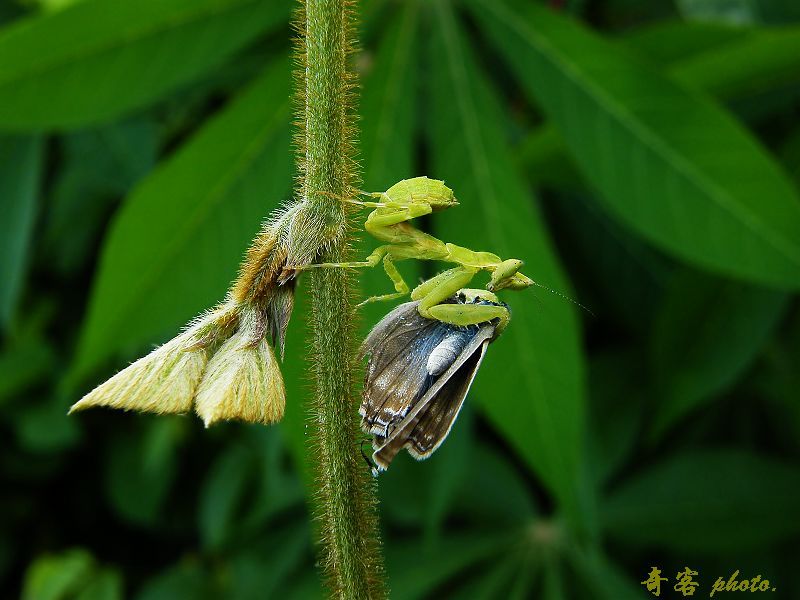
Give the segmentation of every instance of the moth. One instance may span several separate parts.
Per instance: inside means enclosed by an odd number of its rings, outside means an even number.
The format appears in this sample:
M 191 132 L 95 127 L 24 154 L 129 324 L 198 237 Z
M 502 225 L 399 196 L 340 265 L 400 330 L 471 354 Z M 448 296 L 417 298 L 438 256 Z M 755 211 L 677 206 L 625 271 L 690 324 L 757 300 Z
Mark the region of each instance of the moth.
M 361 356 L 369 356 L 360 411 L 363 431 L 373 436 L 373 460 L 377 471 L 384 471 L 403 447 L 417 460 L 426 459 L 442 444 L 452 428 L 491 342 L 498 337 L 507 320 L 496 319 L 471 325 L 460 326 L 421 316 L 416 301 L 401 304 L 385 316 L 372 330 L 362 345 Z M 484 290 L 462 290 L 443 303 L 464 305 L 467 310 L 473 306 L 489 304 L 506 308 L 493 294 Z

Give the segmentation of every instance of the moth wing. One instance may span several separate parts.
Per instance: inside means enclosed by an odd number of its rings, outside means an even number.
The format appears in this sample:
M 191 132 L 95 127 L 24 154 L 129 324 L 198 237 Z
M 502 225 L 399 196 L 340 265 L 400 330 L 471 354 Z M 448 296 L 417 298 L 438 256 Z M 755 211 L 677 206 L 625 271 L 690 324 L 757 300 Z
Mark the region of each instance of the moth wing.
M 427 360 L 432 350 L 450 330 L 449 326 L 438 321 L 427 319 L 418 314 L 417 301 L 400 305 L 386 316 L 370 333 L 361 348 L 361 354 L 370 356 L 365 378 L 363 399 L 359 411 L 362 417 L 362 428 L 372 434 L 387 436 L 422 396 L 431 383 L 427 368 Z
M 404 447 L 418 460 L 425 459 L 435 451 L 447 436 L 461 408 L 484 357 L 488 346 L 494 334 L 495 326 L 488 323 L 482 325 L 477 334 L 464 349 L 456 360 L 436 381 L 388 436 L 375 435 L 373 459 L 380 469 L 385 470 L 400 450 Z

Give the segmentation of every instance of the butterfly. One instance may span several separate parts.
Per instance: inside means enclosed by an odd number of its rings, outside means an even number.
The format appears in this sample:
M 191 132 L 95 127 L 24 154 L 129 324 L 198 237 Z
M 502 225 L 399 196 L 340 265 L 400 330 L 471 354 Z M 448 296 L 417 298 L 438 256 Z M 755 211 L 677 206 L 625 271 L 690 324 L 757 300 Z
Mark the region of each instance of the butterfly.
M 361 355 L 368 358 L 362 401 L 359 412 L 362 417 L 362 429 L 373 436 L 373 461 L 377 471 L 385 471 L 396 455 L 404 448 L 417 460 L 426 459 L 441 445 L 451 430 L 480 367 L 489 345 L 499 334 L 497 319 L 472 325 L 458 326 L 421 316 L 417 308 L 418 302 L 408 302 L 398 306 L 384 317 L 372 330 L 361 347 Z M 486 298 L 480 290 L 462 290 L 444 303 L 499 304 Z

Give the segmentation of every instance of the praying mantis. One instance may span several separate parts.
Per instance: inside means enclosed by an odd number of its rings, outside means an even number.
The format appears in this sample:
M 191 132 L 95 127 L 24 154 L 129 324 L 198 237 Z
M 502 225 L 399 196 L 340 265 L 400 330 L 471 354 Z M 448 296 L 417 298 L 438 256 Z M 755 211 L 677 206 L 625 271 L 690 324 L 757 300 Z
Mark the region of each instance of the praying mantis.
M 376 200 L 341 199 L 342 201 L 372 209 L 364 224 L 365 231 L 386 244 L 378 247 L 363 261 L 309 264 L 299 268 L 364 268 L 375 267 L 382 262 L 385 272 L 394 285 L 396 292 L 370 297 L 360 304 L 395 299 L 410 293 L 412 300 L 419 301 L 418 311 L 423 317 L 458 326 L 474 325 L 498 319 L 497 335 L 503 330 L 510 320 L 509 310 L 498 301 L 493 292 L 504 289 L 522 290 L 536 283 L 519 271 L 524 262 L 517 259 L 502 259 L 494 253 L 476 251 L 440 240 L 415 228 L 410 222 L 415 218 L 458 205 L 453 192 L 443 181 L 422 176 L 399 181 L 384 192 L 360 193 Z M 457 265 L 423 282 L 411 290 L 395 266 L 394 262 L 407 259 L 432 260 L 453 263 Z M 443 302 L 463 288 L 481 271 L 487 271 L 491 276 L 483 296 L 490 301 L 482 304 L 456 304 Z

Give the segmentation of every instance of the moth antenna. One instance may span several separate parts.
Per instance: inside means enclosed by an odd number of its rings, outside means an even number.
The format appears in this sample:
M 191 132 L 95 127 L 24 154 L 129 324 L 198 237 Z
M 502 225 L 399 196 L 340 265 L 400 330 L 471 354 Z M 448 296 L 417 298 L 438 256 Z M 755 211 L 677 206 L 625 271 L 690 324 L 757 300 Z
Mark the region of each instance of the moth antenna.
M 533 285 L 543 289 L 570 302 L 585 311 L 593 317 L 595 316 L 593 312 L 585 306 L 568 296 L 562 293 L 537 282 L 533 281 Z

